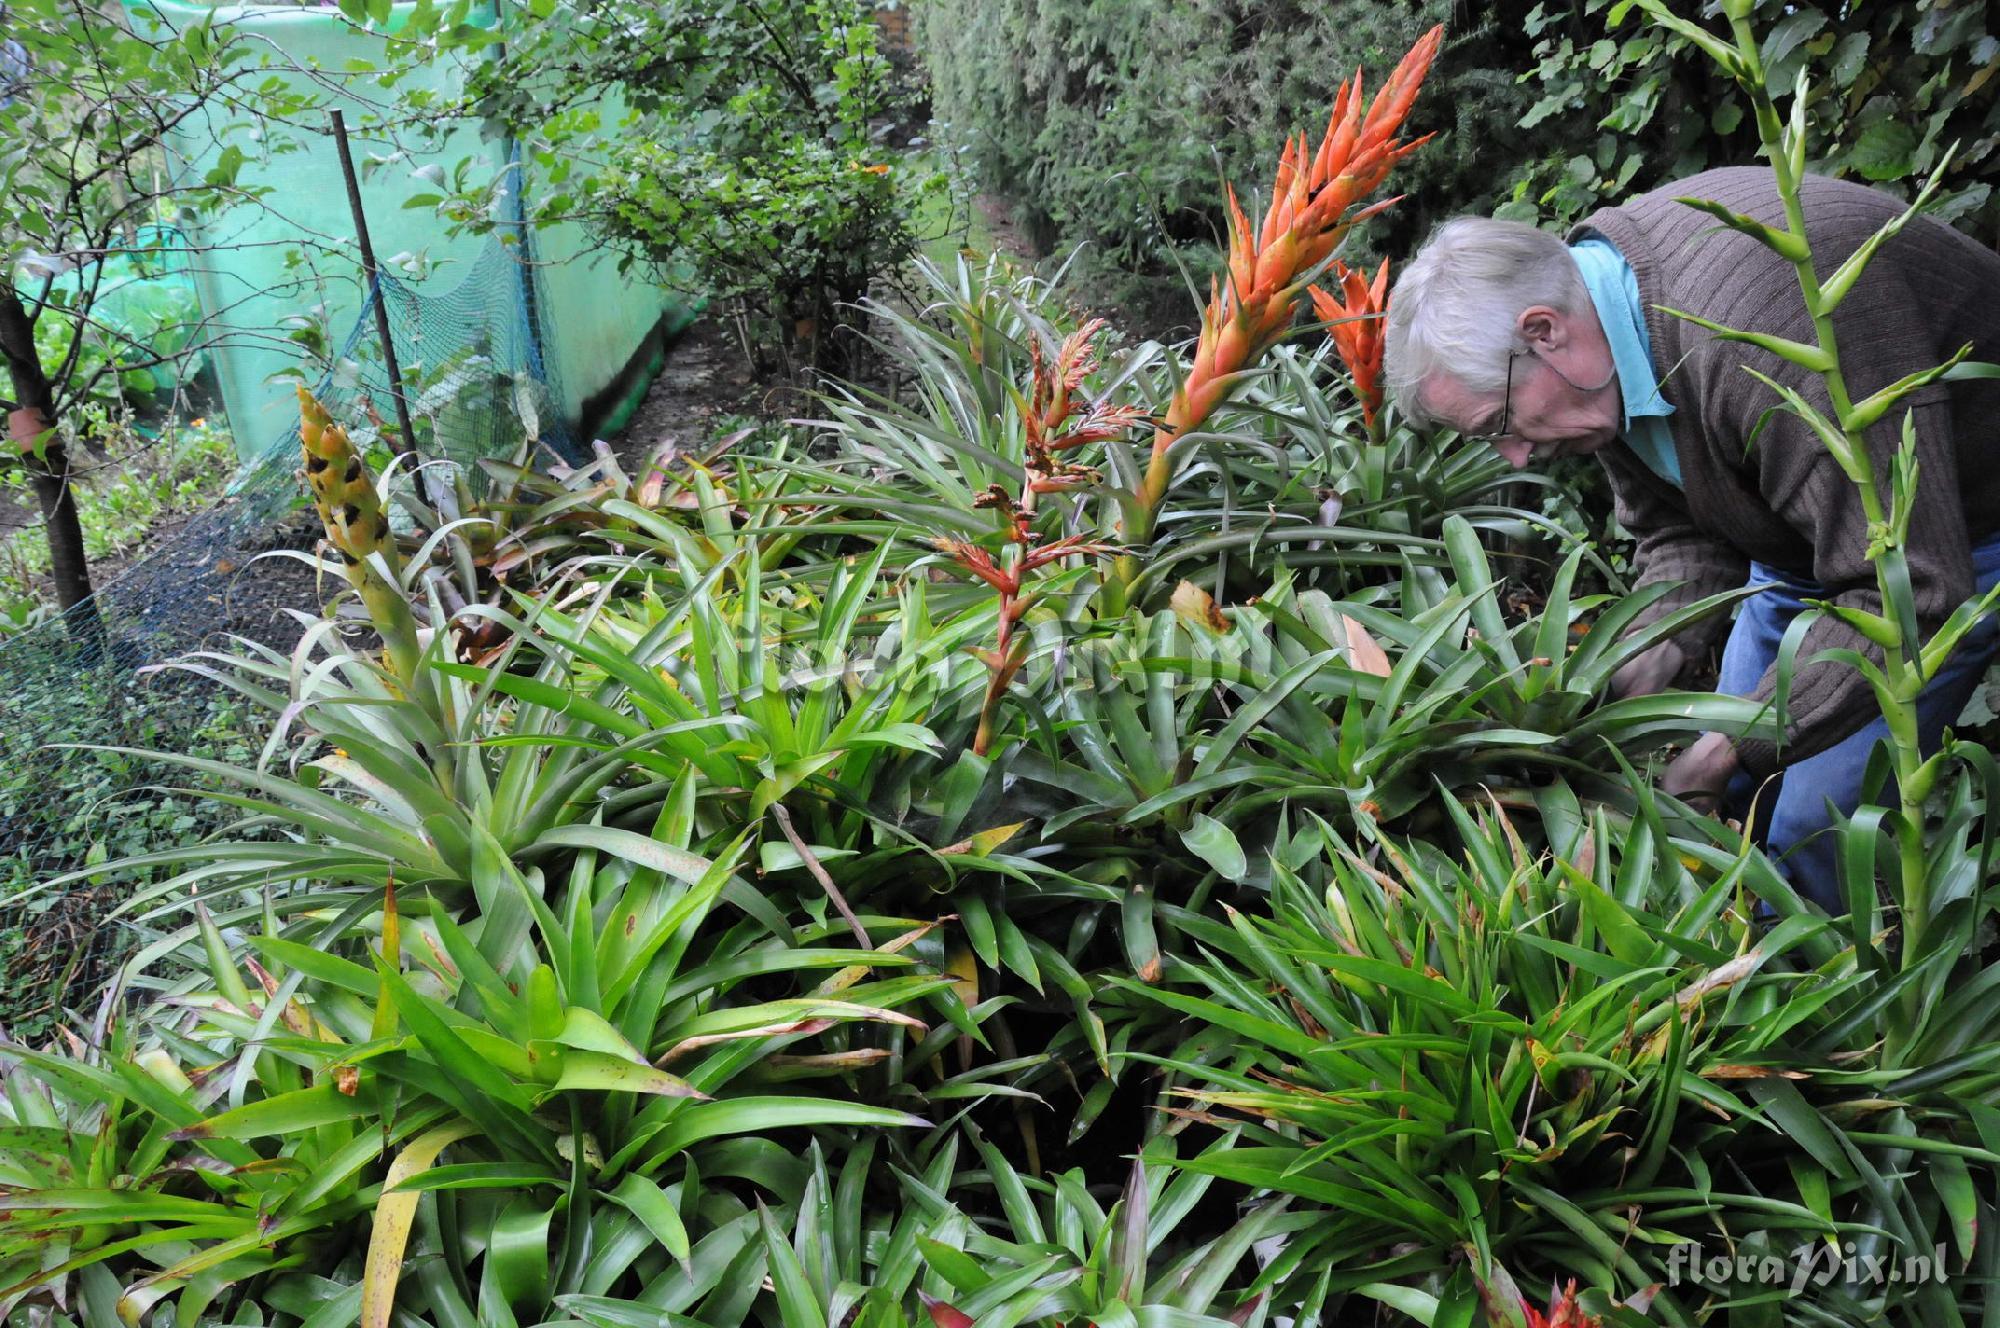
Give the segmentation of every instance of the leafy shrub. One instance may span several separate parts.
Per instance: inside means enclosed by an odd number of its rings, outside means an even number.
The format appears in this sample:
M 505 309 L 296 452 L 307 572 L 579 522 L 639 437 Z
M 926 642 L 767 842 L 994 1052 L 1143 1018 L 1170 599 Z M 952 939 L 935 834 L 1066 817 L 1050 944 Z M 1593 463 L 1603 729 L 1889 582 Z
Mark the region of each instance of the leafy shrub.
M 1370 228 L 1369 241 L 1384 246 L 1415 237 L 1428 222 L 1475 200 L 1501 201 L 1510 162 L 1529 160 L 1539 149 L 1508 129 L 1528 104 L 1515 76 L 1527 53 L 1510 4 L 1387 6 L 1352 0 L 1332 4 L 1140 1 L 1136 3 L 926 0 L 914 13 L 942 137 L 969 158 L 981 186 L 1004 193 L 1041 248 L 1087 245 L 1086 260 L 1114 272 L 1171 272 L 1175 248 L 1213 244 L 1224 227 L 1215 181 L 1250 177 L 1288 134 L 1310 129 L 1356 64 L 1377 66 L 1437 21 L 1454 25 L 1414 128 L 1442 136 L 1398 177 L 1407 202 Z
M 142 249 L 136 256 L 121 254 L 103 261 L 104 266 L 118 265 L 120 274 L 107 279 L 88 269 L 86 285 L 108 284 L 110 292 L 92 299 L 66 286 L 51 288 L 49 305 L 35 326 L 35 348 L 44 366 L 70 365 L 69 375 L 84 387 L 83 399 L 100 410 L 117 408 L 128 399 L 145 400 L 196 375 L 202 363 L 201 314 L 193 286 L 154 270 Z M 89 324 L 72 312 L 80 301 L 89 309 Z M 79 327 L 85 329 L 81 345 L 76 344 Z
M 1004 193 L 1043 249 L 1089 245 L 1085 258 L 1113 271 L 1172 272 L 1174 250 L 1207 245 L 1223 226 L 1213 182 L 1238 177 L 1330 100 L 1349 66 L 1398 48 L 1433 21 L 1452 24 L 1428 102 L 1415 123 L 1443 136 L 1399 181 L 1408 198 L 1361 238 L 1375 252 L 1405 251 L 1438 220 L 1466 211 L 1564 223 L 1595 207 L 1712 166 L 1752 160 L 1758 138 L 1739 94 L 1716 82 L 1686 39 L 1629 19 L 1608 30 L 1614 0 L 1572 6 L 1509 0 L 1463 5 L 1168 3 L 1103 4 L 1092 0 L 925 0 L 915 24 L 944 137 L 968 158 L 982 187 Z M 2000 80 L 1991 76 L 2000 41 L 1984 6 L 1940 2 L 1843 9 L 1761 0 L 1756 9 L 1780 90 L 1805 58 L 1826 62 L 1832 84 L 1817 97 L 1810 154 L 1817 168 L 1911 191 L 1953 141 L 1961 151 L 1938 206 L 1989 244 L 2000 240 L 2000 207 L 1987 182 L 2000 144 Z
M 876 275 L 891 271 L 913 250 L 912 216 L 944 179 L 879 141 L 900 95 L 862 0 L 814 0 L 780 6 L 761 0 L 653 5 L 615 13 L 556 0 L 507 9 L 504 57 L 482 63 L 469 78 L 468 105 L 521 137 L 550 186 L 524 201 L 535 225 L 580 220 L 621 255 L 729 311 L 749 352 L 767 366 L 783 357 L 835 364 L 859 348 L 839 332 Z M 437 169 L 439 192 L 418 197 L 460 226 L 491 227 L 508 219 L 495 205 L 495 182 Z M 412 20 L 447 42 L 490 45 L 492 34 L 451 27 L 445 11 L 425 9 Z

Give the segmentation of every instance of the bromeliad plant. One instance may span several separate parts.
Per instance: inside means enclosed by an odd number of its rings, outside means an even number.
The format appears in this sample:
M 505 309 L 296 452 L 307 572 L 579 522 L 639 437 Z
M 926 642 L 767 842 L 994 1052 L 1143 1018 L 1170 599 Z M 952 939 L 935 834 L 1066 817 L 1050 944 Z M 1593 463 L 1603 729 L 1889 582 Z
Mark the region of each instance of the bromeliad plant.
M 1396 163 L 1430 140 L 1428 135 L 1405 142 L 1399 135 L 1443 38 L 1441 24 L 1418 39 L 1365 108 L 1361 73 L 1342 85 L 1326 132 L 1316 151 L 1304 134 L 1285 145 L 1264 220 L 1254 231 L 1230 190 L 1228 281 L 1214 280 L 1191 363 L 1156 431 L 1144 472 L 1131 492 L 1118 494 L 1126 542 L 1147 545 L 1175 474 L 1177 446 L 1205 425 L 1243 376 L 1292 328 L 1303 289 L 1332 256 L 1352 225 L 1388 206 L 1394 199 L 1351 211 L 1381 184 Z M 1112 585 L 1114 604 L 1139 571 L 1138 558 L 1127 553 L 1118 560 Z
M 1927 803 L 1953 779 L 1982 784 L 1989 807 L 2000 790 L 1991 756 L 1970 743 L 1954 742 L 1927 756 L 1919 739 L 1917 698 L 1972 630 L 2000 604 L 2000 588 L 1961 604 L 1928 639 L 1920 628 L 1904 549 L 1918 496 L 1914 415 L 1904 411 L 1901 443 L 1884 491 L 1866 434 L 1930 385 L 1970 376 L 2000 376 L 2000 366 L 1968 363 L 1969 345 L 1940 364 L 1908 375 L 1857 401 L 1843 372 L 1834 317 L 1883 245 L 1891 242 L 1934 194 L 1951 157 L 1947 152 L 1919 197 L 1822 280 L 1815 266 L 1801 200 L 1811 97 L 1807 69 L 1800 68 L 1789 120 L 1781 119 L 1770 88 L 1748 0 L 1727 0 L 1728 39 L 1674 15 L 1661 0 L 1639 0 L 1657 24 L 1694 42 L 1743 89 L 1785 208 L 1785 225 L 1773 227 L 1701 198 L 1682 200 L 1769 249 L 1792 266 L 1816 336 L 1809 344 L 1728 328 L 1682 314 L 1723 338 L 1751 344 L 1818 375 L 1828 395 L 1826 411 L 1766 375 L 1756 374 L 1780 399 L 1773 405 L 1803 420 L 1855 487 L 1868 519 L 1868 557 L 1875 570 L 1881 611 L 1832 602 L 1816 603 L 1815 610 L 1838 617 L 1880 652 L 1879 662 L 1855 650 L 1834 650 L 1821 657 L 1858 670 L 1867 679 L 1888 724 L 1887 753 L 1897 804 L 1882 815 L 1854 819 L 1842 830 L 1847 902 L 1856 918 L 1873 916 L 1878 873 L 1875 837 L 1879 825 L 1895 843 L 1895 868 L 1887 879 L 1901 934 L 1896 965 L 1905 980 L 1885 1055 L 1897 1065 L 1925 1016 L 1952 988 L 1958 957 L 1972 948 L 1986 910 L 1979 895 L 2000 843 L 2000 825 L 1989 815 L 1976 863 L 1941 864 L 1927 844 Z M 1940 865 L 1965 868 L 1940 877 Z
M 197 919 L 206 970 L 166 991 L 148 1013 L 115 1018 L 64 1051 L 5 1050 L 7 1158 L 0 1177 L 0 1313 L 39 1299 L 87 1304 L 86 1323 L 139 1322 L 168 1304 L 185 1324 L 248 1302 L 282 1308 L 331 1297 L 365 1328 L 387 1328 L 397 1304 L 435 1324 L 542 1322 L 562 1295 L 602 1295 L 687 1269 L 718 1210 L 701 1177 L 739 1176 L 790 1203 L 793 1154 L 767 1135 L 776 1130 L 923 1126 L 923 1118 L 808 1087 L 879 1058 L 839 1048 L 802 1056 L 810 1042 L 853 1021 L 926 1031 L 904 1008 L 948 991 L 951 979 L 916 971 L 924 924 L 876 949 L 840 949 L 803 939 L 735 873 L 743 842 L 713 862 L 677 847 L 688 827 L 675 815 L 647 840 L 599 830 L 557 881 L 524 876 L 501 857 L 490 860 L 492 893 L 466 912 L 390 892 L 378 909 L 364 899 L 287 923 L 266 901 Z M 707 923 L 722 904 L 768 917 L 722 928 Z M 367 1220 L 366 1259 L 350 1234 Z M 322 1292 L 324 1272 L 351 1283 Z
M 1565 794 L 1537 800 L 1549 850 L 1536 852 L 1506 810 L 1447 802 L 1466 855 L 1458 862 L 1431 844 L 1379 837 L 1369 853 L 1310 819 L 1273 845 L 1269 903 L 1219 920 L 1162 905 L 1162 916 L 1196 942 L 1157 985 L 1110 979 L 1137 999 L 1180 1011 L 1191 1031 L 1166 1057 L 1188 1120 L 1235 1138 L 1181 1159 L 1178 1167 L 1291 1196 L 1316 1212 L 1254 1284 L 1287 1305 L 1327 1288 L 1353 1312 L 1372 1299 L 1435 1321 L 1522 1324 L 1512 1275 L 1571 1276 L 1630 1295 L 1658 1287 L 1652 1319 L 1677 1325 L 1703 1321 L 1705 1290 L 1674 1285 L 1667 1259 L 1684 1239 L 1786 1253 L 1803 1242 L 1864 1238 L 1880 1221 L 1927 1252 L 1940 1239 L 1969 1251 L 1971 1230 L 1948 1215 L 1975 1211 L 1959 1163 L 1990 1164 L 1985 1142 L 1926 1145 L 1924 1126 L 1881 1097 L 1861 1064 L 1873 1034 L 1852 1016 L 1878 988 L 1808 917 L 1757 929 L 1736 900 L 1769 887 L 1775 872 L 1755 851 L 1669 838 L 1649 796 L 1629 823 L 1602 808 L 1583 812 Z M 1898 1193 L 1865 1157 L 1870 1145 L 1953 1157 L 1938 1200 L 1911 1186 L 1885 1212 L 1871 1196 Z M 1933 1285 L 1886 1289 L 1906 1322 L 1954 1323 L 1984 1290 Z M 1816 1308 L 1827 1314 L 1864 1313 L 1836 1286 Z
M 1134 670 L 1180 683 L 1211 684 L 1231 697 L 1232 708 L 1142 807 L 1123 813 L 1128 821 L 1196 800 L 1215 799 L 1209 813 L 1231 822 L 1278 803 L 1305 804 L 1372 824 L 1397 821 L 1431 800 L 1439 788 L 1456 789 L 1485 780 L 1561 776 L 1605 798 L 1621 798 L 1615 779 L 1603 776 L 1607 747 L 1637 760 L 1666 740 L 1718 724 L 1771 727 L 1754 703 L 1731 697 L 1653 696 L 1600 704 L 1613 672 L 1638 651 L 1703 617 L 1725 612 L 1742 594 L 1715 595 L 1628 636 L 1626 628 L 1662 591 L 1650 588 L 1626 597 L 1575 594 L 1574 586 L 1588 550 L 1579 546 L 1559 565 L 1542 610 L 1511 623 L 1502 611 L 1499 583 L 1470 523 L 1455 514 L 1444 522 L 1445 570 L 1405 563 L 1396 593 L 1341 601 L 1281 578 L 1206 634 L 1183 633 L 1181 656 L 1150 650 Z M 1155 742 L 1181 729 L 1156 721 L 1142 731 Z M 1184 599 L 1202 593 L 1184 584 Z
M 328 542 L 381 638 L 396 682 L 409 695 L 418 694 L 420 671 L 416 621 L 402 584 L 402 564 L 375 478 L 341 426 L 333 421 L 324 406 L 302 385 L 297 389 L 301 412 L 300 439 L 309 491 Z

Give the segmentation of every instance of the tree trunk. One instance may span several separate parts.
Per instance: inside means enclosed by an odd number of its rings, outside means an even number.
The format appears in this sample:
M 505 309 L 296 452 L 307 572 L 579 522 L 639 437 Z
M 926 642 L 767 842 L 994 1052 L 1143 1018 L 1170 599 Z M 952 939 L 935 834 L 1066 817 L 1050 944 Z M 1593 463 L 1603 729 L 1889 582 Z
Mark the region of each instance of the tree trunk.
M 37 453 L 23 442 L 20 463 L 28 472 L 43 513 L 50 554 L 51 577 L 57 598 L 79 642 L 102 645 L 102 626 L 94 604 L 83 537 L 69 478 L 68 459 L 62 443 L 52 436 Z M 11 374 L 17 410 L 10 415 L 10 435 L 32 437 L 54 424 L 54 393 L 34 348 L 34 328 L 16 291 L 10 286 L 0 285 L 0 355 Z

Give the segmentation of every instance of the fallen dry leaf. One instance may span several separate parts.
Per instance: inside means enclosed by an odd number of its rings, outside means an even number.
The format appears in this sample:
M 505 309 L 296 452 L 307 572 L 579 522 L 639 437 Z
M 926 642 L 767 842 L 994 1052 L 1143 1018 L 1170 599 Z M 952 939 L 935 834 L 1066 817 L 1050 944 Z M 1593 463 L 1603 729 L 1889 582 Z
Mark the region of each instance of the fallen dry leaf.
M 1230 631 L 1230 622 L 1207 591 L 1189 581 L 1183 580 L 1177 586 L 1170 599 L 1170 608 L 1189 625 L 1220 634 Z
M 1379 677 L 1388 677 L 1393 669 L 1386 654 L 1364 627 L 1352 617 L 1342 614 L 1342 624 L 1347 635 L 1348 661 L 1352 668 Z

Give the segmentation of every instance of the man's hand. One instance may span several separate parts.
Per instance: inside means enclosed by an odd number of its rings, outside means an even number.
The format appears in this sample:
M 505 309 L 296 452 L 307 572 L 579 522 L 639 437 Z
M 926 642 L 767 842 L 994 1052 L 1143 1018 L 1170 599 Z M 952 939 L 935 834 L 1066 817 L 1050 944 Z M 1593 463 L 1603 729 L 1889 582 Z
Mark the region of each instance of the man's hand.
M 1661 790 L 1685 801 L 1700 799 L 1719 801 L 1739 767 L 1738 757 L 1727 736 L 1719 733 L 1706 733 L 1667 766 L 1660 780 Z
M 1613 675 L 1610 685 L 1610 695 L 1613 701 L 1665 691 L 1680 673 L 1687 662 L 1686 653 L 1671 639 L 1655 645 L 1621 666 Z

